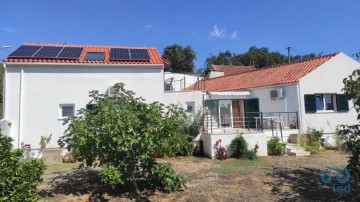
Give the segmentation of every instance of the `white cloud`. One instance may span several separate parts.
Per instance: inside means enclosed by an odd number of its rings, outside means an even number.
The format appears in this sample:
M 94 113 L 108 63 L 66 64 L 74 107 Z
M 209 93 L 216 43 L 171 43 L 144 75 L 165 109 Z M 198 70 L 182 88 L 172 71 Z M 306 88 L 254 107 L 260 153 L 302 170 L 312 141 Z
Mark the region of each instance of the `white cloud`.
M 233 31 L 230 37 L 232 40 L 238 39 L 237 38 L 237 34 L 238 32 L 237 31 Z
M 144 28 L 146 29 L 150 29 L 152 26 L 152 24 L 148 23 L 150 24 L 145 25 Z
M 217 38 L 223 38 L 225 36 L 226 28 L 226 27 L 221 28 L 216 25 L 214 25 L 210 35 L 212 36 L 210 37 Z
M 15 30 L 11 28 L 3 28 L 3 30 L 9 33 L 17 33 L 16 30 Z

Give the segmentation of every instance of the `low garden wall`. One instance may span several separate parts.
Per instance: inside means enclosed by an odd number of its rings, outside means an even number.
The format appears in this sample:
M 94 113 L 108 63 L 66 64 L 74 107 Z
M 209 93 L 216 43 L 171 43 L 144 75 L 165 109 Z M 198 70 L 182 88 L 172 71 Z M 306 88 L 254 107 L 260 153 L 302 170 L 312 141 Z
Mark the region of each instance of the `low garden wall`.
M 230 156 L 231 154 L 229 147 L 233 139 L 240 135 L 241 134 L 209 134 L 205 133 L 202 135 L 203 147 L 204 151 L 205 155 L 206 155 L 212 158 L 215 158 L 216 150 L 216 140 L 217 142 L 220 138 L 221 140 L 221 145 L 225 147 L 227 152 L 226 153 L 227 156 Z M 267 141 L 268 139 L 266 134 L 264 133 L 253 133 L 249 134 L 242 134 L 248 145 L 248 150 L 253 150 L 257 143 L 259 147 L 257 152 L 257 156 L 267 156 Z

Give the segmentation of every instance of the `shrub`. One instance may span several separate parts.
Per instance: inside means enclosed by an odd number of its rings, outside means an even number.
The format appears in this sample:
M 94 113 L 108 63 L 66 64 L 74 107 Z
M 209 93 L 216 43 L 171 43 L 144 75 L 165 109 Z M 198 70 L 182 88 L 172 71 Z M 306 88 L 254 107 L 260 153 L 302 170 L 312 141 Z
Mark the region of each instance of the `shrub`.
M 339 128 L 336 128 L 335 133 L 335 137 L 336 149 L 344 151 L 350 151 L 352 150 L 351 146 L 352 145 L 348 143 L 350 142 L 348 136 L 344 135 L 343 136 Z
M 0 134 L 0 201 L 36 201 L 39 197 L 36 187 L 42 182 L 41 175 L 45 172 L 45 167 L 44 163 L 40 160 L 34 159 L 22 159 L 24 151 L 23 149 L 13 149 L 11 142 L 12 142 L 12 138 Z
M 169 192 L 171 191 L 175 191 L 182 188 L 183 187 L 185 187 L 185 181 L 182 177 L 178 176 L 172 168 L 171 164 L 169 163 L 157 163 L 156 165 L 151 168 L 148 172 L 148 176 L 151 182 L 155 185 L 159 187 L 163 187 L 165 191 Z
M 193 138 L 197 137 L 197 136 L 201 131 L 204 121 L 204 116 L 201 110 L 199 110 L 193 117 L 189 117 L 189 121 L 186 132 L 189 136 Z
M 68 150 L 71 151 L 76 159 L 80 158 L 85 160 L 87 166 L 97 165 L 97 163 L 106 168 L 102 175 L 102 180 L 114 186 L 118 184 L 124 185 L 127 182 L 132 182 L 134 190 L 138 191 L 137 180 L 146 178 L 145 173 L 150 170 L 155 169 L 157 165 L 154 156 L 160 153 L 166 155 L 173 156 L 179 153 L 187 153 L 190 149 L 187 135 L 183 135 L 180 120 L 186 119 L 186 115 L 185 111 L 174 105 L 166 107 L 162 104 L 155 102 L 150 104 L 146 103 L 144 99 L 136 97 L 134 92 L 125 90 L 124 84 L 119 83 L 114 86 L 112 96 L 108 96 L 97 91 L 92 91 L 90 95 L 92 99 L 90 103 L 94 103 L 92 109 L 80 109 L 76 115 L 65 120 L 64 124 L 68 124 L 65 134 L 58 142 L 60 146 L 67 144 Z M 166 176 L 175 174 L 171 167 L 164 169 L 162 175 Z M 161 184 L 163 185 L 170 186 L 176 183 Z M 157 177 L 161 177 L 160 174 L 151 177 Z
M 257 159 L 257 156 L 255 151 L 252 151 L 250 150 L 246 152 L 244 156 L 249 160 L 253 160 Z
M 243 136 L 239 135 L 241 136 L 239 136 L 232 140 L 231 145 L 230 143 L 230 148 L 232 152 L 232 157 L 239 158 L 240 158 L 247 153 L 248 149 L 248 145 Z
M 189 136 L 184 134 L 179 134 L 177 135 L 171 136 L 167 139 L 159 140 L 158 141 L 161 145 L 161 147 L 154 148 L 155 150 L 155 157 L 162 157 L 166 156 L 171 157 L 175 157 L 179 155 L 186 156 L 190 155 L 192 154 L 194 149 L 193 145 L 189 140 Z
M 220 139 L 216 141 L 216 149 L 215 154 L 216 152 L 216 158 L 220 160 L 224 160 L 226 157 L 226 149 L 225 147 L 221 145 L 222 140 Z
M 300 143 L 302 147 L 304 147 L 305 150 L 311 152 L 311 154 L 314 154 L 319 153 L 321 145 L 322 146 L 324 146 L 324 142 L 325 142 L 324 138 L 322 138 L 323 132 L 315 129 L 308 129 L 307 132 L 307 134 L 303 135 L 300 139 Z
M 277 137 L 272 137 L 267 143 L 268 154 L 271 155 L 281 155 L 283 151 L 284 147 L 282 143 L 281 143 L 279 138 Z

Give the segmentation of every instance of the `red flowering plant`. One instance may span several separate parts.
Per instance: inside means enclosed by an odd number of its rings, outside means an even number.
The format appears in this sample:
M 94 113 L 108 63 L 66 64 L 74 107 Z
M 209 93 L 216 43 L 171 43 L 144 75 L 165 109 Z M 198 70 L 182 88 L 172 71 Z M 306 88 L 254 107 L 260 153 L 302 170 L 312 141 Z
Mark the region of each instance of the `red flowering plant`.
M 216 158 L 220 160 L 222 160 L 226 158 L 226 149 L 225 147 L 221 145 L 222 140 L 220 139 L 216 141 Z

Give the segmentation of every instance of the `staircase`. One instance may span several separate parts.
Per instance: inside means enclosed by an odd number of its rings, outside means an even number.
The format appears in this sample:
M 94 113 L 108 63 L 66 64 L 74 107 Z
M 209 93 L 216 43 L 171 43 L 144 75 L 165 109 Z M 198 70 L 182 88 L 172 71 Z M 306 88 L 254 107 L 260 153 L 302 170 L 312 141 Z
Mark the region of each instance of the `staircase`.
M 211 113 L 206 113 L 204 117 L 204 126 L 205 130 L 207 130 L 210 134 L 212 129 L 213 132 L 220 132 L 221 130 L 221 128 L 219 128 L 219 124 L 218 123 L 214 117 Z
M 296 144 L 292 143 L 288 143 L 286 146 L 286 151 L 289 156 L 309 156 L 310 154 L 310 152 L 305 150 L 303 147 L 301 147 Z
M 288 142 L 289 142 L 286 146 L 286 151 L 289 156 L 309 156 L 310 154 L 310 152 L 305 150 L 304 148 L 298 145 L 300 138 L 299 134 L 291 134 L 288 138 Z

